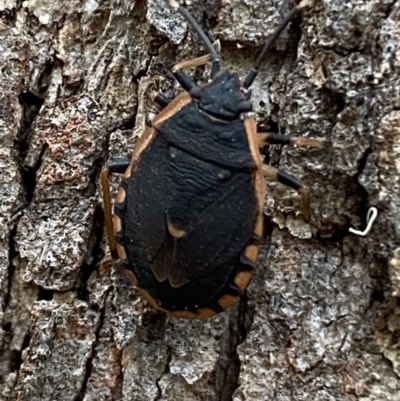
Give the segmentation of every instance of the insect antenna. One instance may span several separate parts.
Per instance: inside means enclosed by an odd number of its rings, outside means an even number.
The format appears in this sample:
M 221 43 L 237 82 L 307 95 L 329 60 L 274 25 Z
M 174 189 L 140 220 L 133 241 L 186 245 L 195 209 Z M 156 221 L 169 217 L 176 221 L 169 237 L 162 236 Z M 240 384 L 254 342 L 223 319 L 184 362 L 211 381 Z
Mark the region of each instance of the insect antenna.
M 297 6 L 290 11 L 282 21 L 273 34 L 269 37 L 267 41 L 264 45 L 253 67 L 244 79 L 242 87 L 247 90 L 251 86 L 255 79 L 258 73 L 258 71 L 264 57 L 267 52 L 275 42 L 282 32 L 287 26 L 301 11 L 301 9 L 305 7 L 309 4 L 310 0 L 302 0 Z
M 199 24 L 187 10 L 174 0 L 167 0 L 170 7 L 174 9 L 180 13 L 192 27 L 199 37 L 207 49 L 210 54 L 212 58 L 211 77 L 213 78 L 219 72 L 220 68 L 220 59 L 219 55 L 217 51 Z

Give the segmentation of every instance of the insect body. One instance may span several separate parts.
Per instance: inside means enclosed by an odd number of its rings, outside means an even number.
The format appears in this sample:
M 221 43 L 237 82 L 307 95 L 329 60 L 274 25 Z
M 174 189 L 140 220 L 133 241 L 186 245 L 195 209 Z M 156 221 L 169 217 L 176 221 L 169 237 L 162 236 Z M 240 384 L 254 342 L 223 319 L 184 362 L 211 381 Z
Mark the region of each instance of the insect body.
M 241 119 L 241 114 L 251 110 L 251 94 L 248 90 L 256 76 L 262 57 L 284 28 L 306 3 L 303 2 L 288 15 L 264 47 L 254 67 L 242 83 L 236 73 L 220 72 L 218 54 L 200 27 L 187 11 L 171 0 L 169 4 L 187 19 L 203 41 L 211 55 L 176 64 L 172 74 L 186 91 L 170 101 L 162 96 L 157 96 L 153 99 L 163 109 L 154 119 L 151 126 L 142 136 L 136 146 L 131 160 L 110 164 L 102 173 L 107 230 L 112 254 L 124 261 L 129 276 L 145 298 L 158 308 L 165 310 L 176 316 L 187 318 L 208 318 L 228 308 L 247 287 L 256 264 L 263 231 L 263 209 L 265 194 L 264 177 L 288 185 L 302 193 L 304 218 L 309 218 L 309 191 L 295 177 L 262 164 L 259 147 L 269 144 L 293 144 L 309 146 L 323 146 L 323 141 L 307 138 L 294 138 L 272 133 L 257 133 L 256 122 L 252 118 Z M 183 72 L 183 68 L 205 64 L 212 59 L 211 81 L 199 86 Z M 124 172 L 114 207 L 114 217 L 112 222 L 111 206 L 108 184 L 108 172 Z

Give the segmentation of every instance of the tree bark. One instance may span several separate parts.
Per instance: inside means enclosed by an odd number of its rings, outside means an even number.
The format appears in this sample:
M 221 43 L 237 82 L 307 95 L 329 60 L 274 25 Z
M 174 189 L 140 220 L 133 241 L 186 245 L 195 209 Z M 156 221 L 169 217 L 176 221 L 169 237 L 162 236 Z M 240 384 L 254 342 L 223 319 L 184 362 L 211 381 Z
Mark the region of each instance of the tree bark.
M 267 227 L 259 264 L 247 294 L 229 310 L 206 322 L 181 320 L 163 315 L 144 303 L 109 258 L 104 229 L 99 173 L 107 159 L 129 155 L 136 141 L 157 111 L 147 94 L 160 90 L 174 96 L 180 90 L 170 72 L 174 63 L 204 54 L 205 50 L 186 22 L 161 0 L 69 0 L 0 0 L 0 317 L 0 400 L 224 400 L 244 401 L 263 400 L 361 400 L 366 401 L 399 400 L 400 379 L 400 2 L 395 0 L 314 0 L 281 36 L 263 64 L 253 88 L 254 115 L 261 130 L 330 139 L 331 149 L 272 148 L 262 152 L 267 163 L 300 177 L 311 190 L 313 216 L 309 225 L 302 220 L 300 196 L 278 184 L 269 184 L 265 213 Z M 257 56 L 261 45 L 295 3 L 288 0 L 200 0 L 185 4 L 213 40 L 220 40 L 222 67 L 245 75 Z M 350 226 L 364 230 L 368 208 L 377 207 L 378 217 L 366 237 L 349 233 Z M 209 73 L 208 68 L 191 72 L 198 80 Z M 114 192 L 120 178 L 112 179 Z

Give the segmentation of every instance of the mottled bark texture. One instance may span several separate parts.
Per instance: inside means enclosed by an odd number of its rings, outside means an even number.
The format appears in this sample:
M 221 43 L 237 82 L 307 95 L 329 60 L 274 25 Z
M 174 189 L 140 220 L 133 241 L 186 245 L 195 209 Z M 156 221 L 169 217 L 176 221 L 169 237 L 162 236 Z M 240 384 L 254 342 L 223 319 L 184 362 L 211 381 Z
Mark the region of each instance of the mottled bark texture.
M 187 321 L 166 317 L 145 305 L 113 264 L 98 264 L 107 257 L 99 183 L 100 168 L 109 158 L 128 155 L 156 110 L 145 94 L 157 89 L 172 95 L 179 90 L 169 71 L 175 62 L 203 54 L 205 50 L 181 18 L 167 8 L 163 0 L 0 0 L 0 322 L 0 400 L 55 400 L 236 400 L 325 400 L 400 400 L 400 371 L 400 0 L 316 0 L 283 34 L 266 60 L 253 88 L 255 115 L 261 129 L 326 138 L 333 142 L 332 150 L 275 148 L 264 152 L 266 161 L 302 178 L 312 191 L 312 223 L 302 221 L 299 195 L 278 185 L 271 185 L 265 210 L 267 226 L 259 267 L 246 297 L 227 312 L 209 321 Z M 248 72 L 260 46 L 294 3 L 287 0 L 200 0 L 185 3 L 214 41 L 219 38 L 224 69 Z M 365 238 L 348 233 L 349 227 L 364 228 L 367 211 L 373 205 L 380 212 L 371 232 Z M 209 71 L 199 69 L 191 73 L 199 79 Z

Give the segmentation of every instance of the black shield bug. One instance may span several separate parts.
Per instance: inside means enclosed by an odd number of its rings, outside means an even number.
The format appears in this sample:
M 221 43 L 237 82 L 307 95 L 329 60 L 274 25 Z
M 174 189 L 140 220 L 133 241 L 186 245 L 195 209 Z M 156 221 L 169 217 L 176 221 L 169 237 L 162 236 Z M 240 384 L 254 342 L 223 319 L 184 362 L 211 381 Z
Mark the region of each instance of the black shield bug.
M 170 100 L 160 94 L 153 98 L 162 110 L 154 119 L 137 143 L 131 159 L 108 164 L 102 173 L 106 224 L 112 256 L 124 261 L 126 271 L 144 298 L 156 307 L 182 318 L 208 318 L 228 308 L 247 287 L 258 258 L 259 247 L 263 232 L 263 208 L 265 197 L 265 178 L 285 184 L 299 191 L 302 197 L 304 218 L 308 219 L 310 214 L 309 191 L 296 177 L 262 164 L 259 148 L 271 144 L 288 144 L 322 147 L 325 141 L 309 138 L 295 138 L 273 133 L 257 133 L 255 119 L 241 118 L 241 114 L 252 110 L 250 87 L 256 76 L 264 55 L 288 24 L 308 2 L 304 0 L 288 14 L 264 46 L 253 68 L 241 83 L 237 74 L 220 70 L 218 53 L 199 25 L 187 11 L 174 1 L 170 0 L 169 5 L 187 19 L 211 55 L 179 63 L 173 69 L 173 74 L 185 92 Z M 197 85 L 182 69 L 203 65 L 211 61 L 211 81 Z M 108 177 L 110 172 L 124 173 L 116 199 L 112 216 Z

